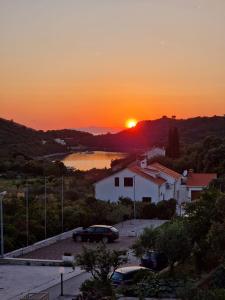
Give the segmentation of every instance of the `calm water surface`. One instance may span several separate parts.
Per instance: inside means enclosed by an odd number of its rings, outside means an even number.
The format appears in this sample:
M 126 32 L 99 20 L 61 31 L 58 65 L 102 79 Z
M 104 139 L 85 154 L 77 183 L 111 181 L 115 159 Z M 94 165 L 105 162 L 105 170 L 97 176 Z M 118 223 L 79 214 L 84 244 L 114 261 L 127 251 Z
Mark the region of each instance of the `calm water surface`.
M 127 155 L 125 153 L 113 152 L 96 151 L 92 152 L 82 152 L 70 154 L 63 159 L 62 162 L 68 167 L 72 167 L 76 169 L 83 170 L 85 171 L 94 168 L 102 169 L 106 167 L 106 168 L 110 168 L 111 159 L 112 160 L 122 158 L 123 158 Z

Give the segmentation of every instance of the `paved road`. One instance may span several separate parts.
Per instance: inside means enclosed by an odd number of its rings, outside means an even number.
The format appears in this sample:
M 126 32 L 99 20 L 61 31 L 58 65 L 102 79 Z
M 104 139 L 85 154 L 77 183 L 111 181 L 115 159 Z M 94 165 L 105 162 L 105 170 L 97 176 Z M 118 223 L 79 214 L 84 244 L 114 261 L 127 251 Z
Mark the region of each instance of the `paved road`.
M 78 254 L 82 252 L 82 247 L 85 246 L 91 247 L 95 247 L 99 244 L 97 243 L 88 243 L 84 242 L 78 243 L 74 242 L 72 238 L 69 238 L 39 249 L 35 251 L 29 253 L 25 255 L 21 256 L 22 258 L 43 259 L 49 259 L 53 260 L 62 259 L 62 255 L 66 252 L 72 253 L 72 254 L 76 256 Z M 129 248 L 134 242 L 135 241 L 135 237 L 120 237 L 120 239 L 119 240 L 112 243 L 107 244 L 107 246 L 111 249 L 115 249 L 119 250 L 120 249 L 125 250 Z
M 72 299 L 74 295 L 80 294 L 79 293 L 79 289 L 81 285 L 86 279 L 90 278 L 90 274 L 89 274 L 85 272 L 81 274 L 67 280 L 63 282 L 63 292 L 66 297 L 66 299 Z M 49 294 L 49 300 L 55 300 L 63 298 L 61 296 L 60 298 L 61 290 L 61 284 L 56 284 L 58 285 L 53 286 L 50 288 L 43 291 L 41 292 L 48 292 Z
M 108 244 L 109 249 L 118 249 L 116 250 L 122 249 L 122 250 L 130 248 L 136 239 L 135 235 L 139 235 L 145 227 L 157 227 L 163 224 L 166 220 L 140 220 L 136 219 L 134 220 L 130 220 L 120 223 L 114 226 L 120 231 L 120 236 L 119 240 Z M 45 259 L 62 259 L 63 252 L 69 252 L 76 256 L 77 254 L 82 252 L 82 247 L 85 246 L 92 247 L 96 247 L 95 243 L 89 244 L 91 243 L 75 243 L 71 237 L 67 239 L 56 242 L 56 243 L 39 249 L 22 256 L 20 256 L 24 258 Z

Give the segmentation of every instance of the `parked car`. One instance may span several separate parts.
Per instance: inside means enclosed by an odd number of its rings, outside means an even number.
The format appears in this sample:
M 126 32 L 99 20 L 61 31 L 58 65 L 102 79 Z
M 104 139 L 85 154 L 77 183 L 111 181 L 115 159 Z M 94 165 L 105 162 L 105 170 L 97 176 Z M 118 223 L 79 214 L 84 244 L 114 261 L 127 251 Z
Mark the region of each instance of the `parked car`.
M 95 241 L 97 242 L 102 241 L 105 243 L 111 242 L 119 238 L 119 231 L 115 228 L 113 226 L 101 225 L 94 225 L 87 228 L 83 228 L 82 230 L 77 231 L 73 233 L 73 237 L 74 241 L 79 242 L 83 241 L 87 241 L 91 242 Z
M 168 266 L 168 260 L 165 254 L 157 251 L 149 251 L 145 253 L 141 259 L 141 265 L 154 271 L 160 271 Z
M 121 286 L 125 286 L 130 285 L 134 283 L 134 279 L 137 275 L 140 272 L 144 270 L 151 272 L 150 271 L 150 270 L 144 267 L 140 266 L 126 266 L 128 267 L 124 267 L 116 269 L 111 278 L 112 282 L 113 285 L 117 287 L 123 285 Z

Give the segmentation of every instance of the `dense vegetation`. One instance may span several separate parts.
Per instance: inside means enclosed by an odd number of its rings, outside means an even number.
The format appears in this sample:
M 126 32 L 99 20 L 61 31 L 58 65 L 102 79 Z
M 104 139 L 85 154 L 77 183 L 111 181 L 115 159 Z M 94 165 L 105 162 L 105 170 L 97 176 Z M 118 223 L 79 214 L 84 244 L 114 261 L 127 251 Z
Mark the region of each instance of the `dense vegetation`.
M 157 158 L 161 163 L 171 168 L 176 170 L 181 173 L 185 170 L 192 169 L 196 172 L 212 172 L 216 173 L 220 176 L 224 177 L 225 173 L 225 137 L 221 138 L 213 136 L 206 136 L 203 140 L 199 140 L 196 144 L 189 144 L 183 147 L 180 157 L 176 159 L 173 159 L 166 157 Z
M 169 264 L 169 268 L 157 273 L 146 270 L 140 271 L 135 277 L 132 285 L 123 285 L 116 289 L 111 285 L 109 273 L 115 271 L 115 266 L 118 266 L 124 257 L 124 253 L 114 253 L 108 249 L 103 245 L 98 249 L 86 249 L 79 255 L 77 263 L 81 267 L 92 274 L 92 278 L 84 282 L 81 288 L 83 295 L 83 299 L 89 300 L 102 299 L 117 299 L 117 294 L 122 294 L 125 296 L 135 296 L 139 299 L 152 298 L 177 298 L 185 300 L 213 300 L 224 299 L 225 293 L 225 268 L 224 261 L 225 257 L 224 253 L 225 241 L 225 195 L 214 188 L 210 188 L 202 193 L 201 198 L 197 201 L 187 204 L 186 209 L 186 213 L 184 217 L 177 217 L 157 228 L 146 228 L 137 240 L 133 246 L 133 251 L 138 257 L 143 255 L 146 251 L 155 250 L 166 254 Z
M 122 199 L 116 203 L 111 203 L 95 199 L 93 191 L 93 187 L 90 181 L 96 173 L 93 171 L 88 173 L 77 171 L 66 173 L 60 162 L 53 164 L 48 163 L 44 172 L 49 174 L 46 177 L 46 195 L 47 203 L 46 207 L 47 217 L 47 238 L 62 232 L 61 218 L 62 206 L 62 177 L 56 177 L 56 174 L 63 175 L 63 213 L 64 219 L 63 230 L 66 231 L 81 226 L 86 227 L 95 224 L 107 224 L 111 225 L 125 220 L 133 218 L 134 213 L 133 206 L 133 202 L 128 199 Z M 0 181 L 0 190 L 6 190 L 7 194 L 4 198 L 5 250 L 10 251 L 36 242 L 45 238 L 45 178 L 42 174 L 34 176 L 24 175 L 20 174 L 20 178 L 11 179 L 3 178 Z M 169 201 L 162 201 L 156 204 L 136 202 L 136 216 L 139 218 L 147 218 L 158 217 L 162 219 L 168 219 L 175 215 L 176 203 L 173 199 Z M 26 196 L 28 196 L 28 212 L 26 209 Z M 28 229 L 26 221 L 27 214 L 29 212 Z M 38 171 L 42 173 L 43 171 L 39 165 Z M 27 228 L 29 231 L 29 236 L 27 241 Z
M 141 121 L 135 128 L 127 129 L 115 134 L 107 134 L 95 136 L 91 134 L 74 130 L 54 130 L 45 132 L 43 131 L 37 131 L 7 120 L 0 119 L 0 141 L 1 149 L 0 156 L 8 152 L 14 153 L 18 151 L 27 155 L 37 156 L 50 153 L 66 151 L 66 147 L 58 144 L 53 140 L 56 138 L 61 138 L 65 139 L 69 146 L 83 146 L 94 149 L 101 149 L 131 151 L 147 148 L 156 145 L 160 145 L 167 146 L 168 134 L 171 127 L 176 127 L 180 134 L 180 141 L 182 145 L 186 144 L 195 143 L 207 136 L 211 135 L 220 138 L 224 138 L 225 134 L 225 117 L 213 116 L 215 117 L 197 117 L 184 120 L 164 117 L 160 119 L 151 121 Z
M 56 143 L 53 139 L 48 138 L 43 131 L 38 131 L 16 123 L 12 121 L 5 120 L 0 118 L 0 159 L 8 158 L 9 155 L 14 155 L 21 154 L 29 156 L 39 156 L 52 153 L 62 152 L 67 151 L 65 147 Z
M 177 218 L 156 229 L 146 229 L 132 247 L 137 256 L 142 255 L 145 251 L 156 250 L 163 252 L 167 255 L 169 261 L 170 271 L 145 278 L 142 282 L 145 288 L 145 290 L 135 287 L 129 291 L 136 295 L 142 292 L 144 297 L 171 296 L 178 296 L 183 299 L 224 299 L 225 291 L 225 274 L 224 261 L 225 257 L 224 253 L 225 241 L 225 194 L 222 193 L 212 188 L 203 192 L 199 200 L 186 205 L 186 216 Z M 215 267 L 216 268 L 207 279 L 200 281 L 202 275 L 204 277 L 206 272 L 212 271 Z M 172 280 L 172 285 L 169 284 Z

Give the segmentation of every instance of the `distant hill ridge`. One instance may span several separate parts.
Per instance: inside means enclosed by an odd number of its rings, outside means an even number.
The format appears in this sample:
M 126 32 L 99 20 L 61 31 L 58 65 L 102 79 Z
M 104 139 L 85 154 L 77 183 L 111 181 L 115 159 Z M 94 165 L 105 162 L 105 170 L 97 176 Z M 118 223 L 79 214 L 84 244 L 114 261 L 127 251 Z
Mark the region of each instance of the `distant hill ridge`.
M 82 145 L 93 149 L 117 151 L 129 151 L 146 148 L 156 145 L 165 145 L 167 141 L 168 131 L 171 126 L 176 126 L 179 130 L 181 142 L 186 143 L 194 143 L 208 136 L 216 136 L 221 138 L 225 137 L 225 116 L 214 116 L 212 117 L 198 117 L 186 119 L 178 119 L 165 117 L 155 120 L 150 120 L 140 121 L 135 128 L 127 129 L 115 134 L 104 134 L 95 136 L 90 133 L 69 129 L 42 131 L 33 129 L 17 123 L 13 121 L 7 120 L 0 118 L 0 154 L 8 152 L 20 151 L 25 154 L 34 156 L 66 151 L 66 147 L 58 144 L 53 140 L 56 138 L 61 138 L 66 140 L 67 144 L 71 146 Z

